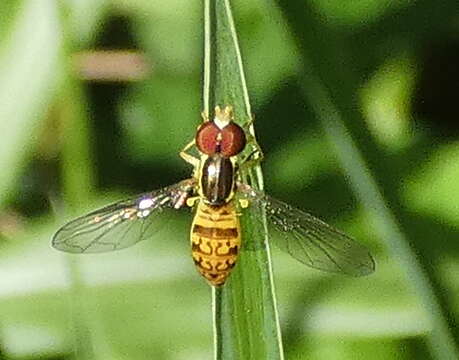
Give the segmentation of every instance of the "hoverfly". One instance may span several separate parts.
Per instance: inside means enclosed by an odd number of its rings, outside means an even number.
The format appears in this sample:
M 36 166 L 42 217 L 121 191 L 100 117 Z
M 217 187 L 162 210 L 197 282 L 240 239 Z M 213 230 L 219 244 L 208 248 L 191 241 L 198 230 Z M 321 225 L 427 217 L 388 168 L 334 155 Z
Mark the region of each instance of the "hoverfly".
M 180 154 L 183 159 L 194 166 L 193 176 L 174 185 L 127 199 L 95 211 L 69 222 L 58 230 L 51 241 L 56 249 L 72 253 L 95 253 L 112 251 L 125 248 L 150 237 L 157 229 L 156 222 L 160 219 L 159 214 L 168 209 L 195 208 L 195 213 L 190 232 L 193 259 L 198 271 L 213 286 L 223 285 L 236 263 L 241 245 L 241 231 L 239 219 L 239 208 L 250 206 L 263 210 L 272 229 L 278 233 L 275 244 L 296 259 L 313 268 L 356 276 L 368 275 L 375 270 L 375 262 L 367 249 L 346 235 L 311 215 L 258 191 L 240 181 L 239 167 L 249 163 L 259 151 L 255 151 L 244 159 L 239 158 L 247 143 L 246 131 L 234 122 L 232 109 L 229 105 L 222 109 L 216 106 L 213 121 L 205 113 L 203 123 L 199 126 L 194 140 L 187 145 Z M 187 152 L 195 145 L 201 157 L 197 158 Z

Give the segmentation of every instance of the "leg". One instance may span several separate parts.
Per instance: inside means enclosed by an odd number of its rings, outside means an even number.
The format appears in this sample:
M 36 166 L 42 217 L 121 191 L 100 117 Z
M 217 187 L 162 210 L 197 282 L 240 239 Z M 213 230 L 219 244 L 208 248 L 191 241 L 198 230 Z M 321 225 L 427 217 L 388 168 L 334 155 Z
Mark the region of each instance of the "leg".
M 187 198 L 186 203 L 187 206 L 192 207 L 195 205 L 196 201 L 198 201 L 200 198 L 200 196 L 195 196 Z
M 257 161 L 261 161 L 264 157 L 263 153 L 261 149 L 261 148 L 257 142 L 255 137 L 253 134 L 253 126 L 255 119 L 255 117 L 252 113 L 252 115 L 248 121 L 242 126 L 245 132 L 247 140 L 247 144 L 250 144 L 254 150 L 241 162 L 244 163 L 248 160 L 253 160 L 257 159 Z
M 249 205 L 250 205 L 248 200 L 246 199 L 239 199 L 239 204 L 241 207 L 241 208 L 245 209 L 249 207 Z
M 253 136 L 251 131 L 255 120 L 255 118 L 254 114 L 252 114 L 249 119 L 242 127 L 249 136 Z
M 244 158 L 240 161 L 240 169 L 246 169 L 257 165 L 263 160 L 264 156 L 264 155 L 259 145 L 256 141 L 254 137 L 251 137 L 253 138 L 248 141 L 250 141 L 249 143 L 252 147 L 253 150 Z
M 201 113 L 201 117 L 202 117 L 204 122 L 210 121 L 209 120 L 209 115 L 207 111 L 202 111 Z
M 185 146 L 179 154 L 182 159 L 188 163 L 189 163 L 195 167 L 195 168 L 199 166 L 199 161 L 201 161 L 197 158 L 188 153 L 188 152 L 195 144 L 195 140 L 193 139 L 192 141 Z

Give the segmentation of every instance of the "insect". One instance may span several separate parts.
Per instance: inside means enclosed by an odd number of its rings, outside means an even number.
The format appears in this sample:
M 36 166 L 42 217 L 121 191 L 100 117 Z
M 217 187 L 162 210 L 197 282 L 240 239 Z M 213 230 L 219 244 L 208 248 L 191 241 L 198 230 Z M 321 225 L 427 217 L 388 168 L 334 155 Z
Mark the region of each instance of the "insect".
M 56 249 L 72 253 L 95 253 L 112 251 L 128 247 L 153 235 L 164 218 L 160 213 L 185 208 L 195 208 L 195 213 L 190 232 L 193 260 L 200 274 L 213 286 L 223 285 L 236 264 L 242 243 L 239 217 L 241 208 L 254 208 L 265 214 L 271 230 L 279 235 L 270 239 L 280 248 L 301 262 L 313 268 L 355 276 L 367 275 L 375 270 L 375 262 L 367 249 L 348 236 L 309 214 L 256 190 L 241 182 L 239 172 L 241 167 L 248 166 L 261 159 L 261 151 L 247 135 L 245 130 L 234 122 L 231 105 L 223 108 L 216 106 L 213 120 L 203 113 L 204 121 L 197 130 L 195 138 L 181 151 L 180 156 L 194 167 L 193 176 L 176 184 L 124 200 L 95 211 L 69 222 L 58 230 L 51 241 Z M 243 159 L 241 154 L 250 140 L 256 149 Z M 199 153 L 199 159 L 188 152 L 195 145 Z

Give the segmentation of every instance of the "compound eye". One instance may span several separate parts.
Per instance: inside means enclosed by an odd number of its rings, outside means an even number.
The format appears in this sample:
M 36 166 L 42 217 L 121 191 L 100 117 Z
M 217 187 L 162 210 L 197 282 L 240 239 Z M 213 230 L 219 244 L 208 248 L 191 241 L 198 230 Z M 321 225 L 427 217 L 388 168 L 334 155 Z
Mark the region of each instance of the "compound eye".
M 219 152 L 220 146 L 220 136 L 221 130 L 213 121 L 209 121 L 202 124 L 197 131 L 195 140 L 197 148 L 203 153 L 207 155 L 212 155 Z
M 244 148 L 246 144 L 246 137 L 244 131 L 240 126 L 235 123 L 231 122 L 221 130 L 221 134 L 220 153 L 225 157 L 229 157 L 234 156 L 240 153 Z

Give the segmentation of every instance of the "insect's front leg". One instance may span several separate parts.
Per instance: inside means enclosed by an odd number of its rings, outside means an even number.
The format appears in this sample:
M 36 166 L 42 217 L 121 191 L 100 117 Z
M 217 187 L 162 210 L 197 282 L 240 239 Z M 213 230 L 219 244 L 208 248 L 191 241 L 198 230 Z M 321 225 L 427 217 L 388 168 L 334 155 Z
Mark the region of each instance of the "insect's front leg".
M 250 144 L 252 148 L 252 151 L 241 160 L 240 161 L 240 169 L 242 169 L 243 170 L 260 164 L 260 162 L 264 159 L 264 155 L 261 149 L 261 148 L 254 137 L 252 137 L 252 140 L 248 139 L 248 144 Z
M 243 126 L 246 135 L 247 141 L 247 145 L 251 147 L 253 150 L 240 161 L 240 167 L 243 169 L 249 168 L 258 165 L 264 158 L 264 154 L 253 133 L 254 115 L 252 114 L 250 118 Z
M 195 140 L 193 139 L 192 141 L 185 146 L 179 154 L 182 159 L 193 166 L 193 167 L 198 168 L 200 159 L 199 159 L 192 155 L 187 152 L 190 150 L 194 145 L 195 147 Z
M 202 117 L 204 122 L 206 122 L 210 121 L 208 112 L 205 110 L 201 112 L 201 117 Z

